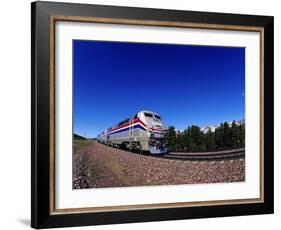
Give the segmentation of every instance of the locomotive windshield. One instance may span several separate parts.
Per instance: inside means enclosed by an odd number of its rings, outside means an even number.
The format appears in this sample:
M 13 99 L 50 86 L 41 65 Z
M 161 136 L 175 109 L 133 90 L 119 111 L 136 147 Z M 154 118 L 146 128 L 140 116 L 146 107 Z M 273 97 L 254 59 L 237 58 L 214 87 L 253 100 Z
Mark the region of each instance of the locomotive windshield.
M 158 115 L 150 113 L 144 113 L 145 117 L 152 118 L 156 119 L 161 120 L 161 117 Z
M 152 119 L 153 115 L 150 113 L 144 113 L 146 117 L 151 117 Z
M 159 115 L 155 115 L 155 118 L 161 120 L 161 117 Z

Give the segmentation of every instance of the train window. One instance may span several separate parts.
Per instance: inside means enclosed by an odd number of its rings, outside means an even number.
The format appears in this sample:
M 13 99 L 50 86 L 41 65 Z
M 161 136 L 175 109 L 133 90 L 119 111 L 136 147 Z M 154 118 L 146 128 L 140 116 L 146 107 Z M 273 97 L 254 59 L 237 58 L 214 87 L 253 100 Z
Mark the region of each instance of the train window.
M 153 115 L 149 113 L 144 113 L 146 117 L 153 117 Z
M 135 114 L 134 117 L 134 119 L 138 118 L 138 114 Z
M 155 115 L 155 118 L 161 120 L 161 117 L 159 115 Z

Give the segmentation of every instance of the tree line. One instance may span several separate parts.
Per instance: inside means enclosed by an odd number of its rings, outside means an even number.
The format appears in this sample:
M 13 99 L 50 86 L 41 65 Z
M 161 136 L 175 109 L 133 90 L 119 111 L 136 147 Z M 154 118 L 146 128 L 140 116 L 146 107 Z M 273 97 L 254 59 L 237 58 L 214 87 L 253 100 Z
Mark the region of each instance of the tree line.
M 220 124 L 220 126 L 216 128 L 213 133 L 210 129 L 205 133 L 201 130 L 199 126 L 194 125 L 190 126 L 181 133 L 178 133 L 173 125 L 168 128 L 167 139 L 167 143 L 169 151 L 210 151 L 230 149 L 244 147 L 245 145 L 245 124 L 237 124 L 234 120 L 230 125 L 226 122 Z

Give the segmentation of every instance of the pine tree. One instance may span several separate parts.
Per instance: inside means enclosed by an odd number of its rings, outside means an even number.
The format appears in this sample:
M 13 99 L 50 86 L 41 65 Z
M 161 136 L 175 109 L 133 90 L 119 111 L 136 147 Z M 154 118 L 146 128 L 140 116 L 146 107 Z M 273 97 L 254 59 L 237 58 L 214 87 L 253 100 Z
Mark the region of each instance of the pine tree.
M 239 144 L 239 126 L 235 123 L 237 122 L 233 121 L 231 127 L 231 145 L 230 147 L 234 148 L 238 146 Z
M 244 147 L 245 145 L 245 124 L 241 124 L 239 127 L 239 132 L 238 130 L 239 134 L 238 138 L 239 142 L 239 145 L 240 147 Z
M 167 136 L 168 147 L 169 151 L 176 151 L 176 133 L 175 128 L 174 126 L 170 126 L 168 129 Z
M 215 150 L 216 148 L 215 133 L 210 130 L 208 130 L 208 131 L 205 135 L 206 150 L 211 151 Z
M 224 145 L 223 141 L 224 129 L 222 122 L 218 128 L 217 126 L 217 129 L 215 131 L 215 141 L 217 148 L 218 149 L 222 148 L 223 144 Z
M 223 127 L 223 146 L 224 148 L 229 147 L 230 147 L 231 141 L 231 137 L 230 128 L 227 122 L 224 122 Z

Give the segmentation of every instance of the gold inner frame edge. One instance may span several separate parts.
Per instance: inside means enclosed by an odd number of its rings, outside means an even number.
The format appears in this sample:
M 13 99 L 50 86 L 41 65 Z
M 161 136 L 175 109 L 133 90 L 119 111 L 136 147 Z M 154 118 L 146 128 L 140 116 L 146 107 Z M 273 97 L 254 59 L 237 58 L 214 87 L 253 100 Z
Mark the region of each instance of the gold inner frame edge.
M 228 205 L 243 204 L 260 203 L 264 203 L 264 135 L 263 137 L 264 129 L 264 51 L 264 27 L 244 26 L 232 25 L 212 24 L 200 23 L 180 22 L 144 20 L 109 18 L 74 16 L 55 15 L 50 17 L 50 122 L 50 149 L 49 158 L 50 162 L 49 175 L 50 180 L 49 183 L 49 213 L 52 215 L 97 212 L 120 211 L 172 208 L 205 206 Z M 115 24 L 130 25 L 153 26 L 175 27 L 182 28 L 207 29 L 243 31 L 259 32 L 260 36 L 260 198 L 244 199 L 220 200 L 208 201 L 183 202 L 151 204 L 133 205 L 108 206 L 102 207 L 69 208 L 65 209 L 56 209 L 55 206 L 55 21 L 83 22 L 90 23 L 102 23 Z

